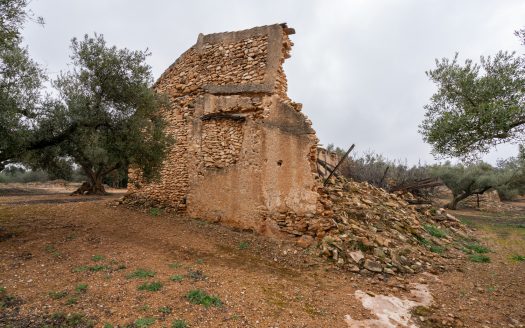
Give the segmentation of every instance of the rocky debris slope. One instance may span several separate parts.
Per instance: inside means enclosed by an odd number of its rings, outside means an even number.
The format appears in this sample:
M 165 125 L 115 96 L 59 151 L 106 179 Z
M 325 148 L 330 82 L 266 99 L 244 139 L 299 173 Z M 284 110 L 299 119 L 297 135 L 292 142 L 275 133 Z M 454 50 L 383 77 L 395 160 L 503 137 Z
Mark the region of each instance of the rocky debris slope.
M 445 259 L 461 258 L 463 245 L 469 239 L 467 228 L 451 215 L 442 210 L 436 210 L 428 206 L 412 206 L 405 200 L 410 194 L 401 197 L 365 183 L 358 183 L 338 177 L 330 180 L 319 192 L 321 196 L 317 219 L 323 221 L 322 228 L 316 235 L 320 241 L 318 245 L 321 255 L 330 259 L 339 265 L 351 271 L 364 274 L 377 273 L 395 274 L 402 273 L 414 273 L 424 271 L 436 272 L 444 270 L 452 262 Z

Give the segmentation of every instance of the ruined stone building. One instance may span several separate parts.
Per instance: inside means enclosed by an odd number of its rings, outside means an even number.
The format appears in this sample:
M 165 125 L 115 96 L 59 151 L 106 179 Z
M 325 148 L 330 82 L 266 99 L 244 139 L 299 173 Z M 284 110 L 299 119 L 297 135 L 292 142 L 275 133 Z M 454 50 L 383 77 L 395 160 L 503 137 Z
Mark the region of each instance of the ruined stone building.
M 189 215 L 267 234 L 275 234 L 283 230 L 283 218 L 298 220 L 302 217 L 313 217 L 318 206 L 320 180 L 317 169 L 317 152 L 318 140 L 309 120 L 301 111 L 301 105 L 290 100 L 287 95 L 287 81 L 282 66 L 293 45 L 288 36 L 295 32 L 284 23 L 239 31 L 198 36 L 197 43 L 179 57 L 162 75 L 154 85 L 155 91 L 169 96 L 170 106 L 162 112 L 168 123 L 167 130 L 176 140 L 164 163 L 159 181 L 148 184 L 140 180 L 140 173 L 130 171 L 129 191 L 156 202 L 186 211 Z

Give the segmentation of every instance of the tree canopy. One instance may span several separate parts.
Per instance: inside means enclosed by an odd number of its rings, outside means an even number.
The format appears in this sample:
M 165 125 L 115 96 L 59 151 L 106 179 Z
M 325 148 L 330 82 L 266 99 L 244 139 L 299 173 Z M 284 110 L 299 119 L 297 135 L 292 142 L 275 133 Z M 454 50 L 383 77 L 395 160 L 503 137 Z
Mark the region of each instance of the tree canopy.
M 42 83 L 45 78 L 43 70 L 29 57 L 27 49 L 22 46 L 22 39 L 20 31 L 24 22 L 33 17 L 26 12 L 27 0 L 0 0 L 0 171 L 4 168 L 6 164 L 16 159 L 30 143 L 32 123 L 37 113 Z M 39 23 L 43 21 L 38 18 Z
M 38 118 L 38 126 L 35 132 L 35 139 L 45 144 L 53 140 L 51 144 L 31 154 L 31 160 L 38 166 L 46 168 L 55 166 L 61 161 L 70 159 L 81 166 L 88 179 L 87 193 L 105 193 L 101 179 L 109 173 L 127 166 L 132 163 L 137 165 L 146 177 L 152 177 L 162 162 L 169 140 L 163 133 L 164 123 L 158 112 L 163 100 L 150 87 L 152 82 L 151 67 L 145 63 L 148 51 L 133 51 L 107 45 L 102 35 L 86 36 L 81 40 L 72 39 L 71 71 L 60 75 L 53 83 L 59 94 L 59 99 L 48 101 L 43 105 Z
M 452 60 L 445 58 L 436 61 L 436 68 L 427 72 L 428 77 L 437 85 L 437 92 L 430 98 L 430 103 L 425 106 L 425 118 L 420 127 L 420 132 L 424 138 L 432 147 L 434 155 L 440 155 L 465 158 L 487 152 L 495 145 L 509 142 L 522 143 L 525 136 L 525 55 L 520 56 L 513 52 L 500 51 L 495 56 L 481 57 L 479 65 L 468 58 L 463 65 L 459 63 L 457 54 Z M 525 29 L 515 33 L 525 46 Z

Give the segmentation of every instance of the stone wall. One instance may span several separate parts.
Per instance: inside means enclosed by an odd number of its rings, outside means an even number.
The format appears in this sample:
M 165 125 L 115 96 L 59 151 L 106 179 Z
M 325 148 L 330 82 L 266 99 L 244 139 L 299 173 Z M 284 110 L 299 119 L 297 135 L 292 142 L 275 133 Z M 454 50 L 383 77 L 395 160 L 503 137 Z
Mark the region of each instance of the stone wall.
M 319 176 L 317 170 L 317 138 L 309 120 L 301 112 L 301 105 L 290 100 L 287 95 L 287 83 L 282 64 L 288 58 L 293 44 L 288 36 L 295 32 L 284 23 L 241 31 L 199 35 L 197 43 L 179 57 L 162 75 L 154 86 L 156 91 L 168 96 L 170 105 L 161 112 L 168 124 L 167 131 L 174 137 L 175 142 L 165 161 L 158 181 L 149 184 L 142 180 L 138 171 L 130 169 L 130 183 L 128 188 L 131 193 L 159 204 L 186 211 L 189 215 L 271 235 L 281 235 L 282 231 L 293 232 L 295 223 L 307 217 L 313 217 L 318 209 Z

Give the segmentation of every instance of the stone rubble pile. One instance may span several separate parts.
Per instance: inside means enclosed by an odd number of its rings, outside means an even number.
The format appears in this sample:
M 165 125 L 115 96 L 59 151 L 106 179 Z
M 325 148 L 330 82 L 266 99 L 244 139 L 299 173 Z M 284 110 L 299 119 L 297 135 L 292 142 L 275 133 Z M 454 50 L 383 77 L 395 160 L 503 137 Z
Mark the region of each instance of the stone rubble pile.
M 316 236 L 319 241 L 320 255 L 331 259 L 341 266 L 353 272 L 358 272 L 363 274 L 376 273 L 396 274 L 401 273 L 415 273 L 423 271 L 437 272 L 446 268 L 446 258 L 460 257 L 460 241 L 468 238 L 468 231 L 456 218 L 442 210 L 436 210 L 428 206 L 410 206 L 405 199 L 368 184 L 350 181 L 337 177 L 332 179 L 324 188 L 320 188 L 320 205 L 318 209 L 317 228 Z M 403 197 L 411 197 L 409 193 Z

